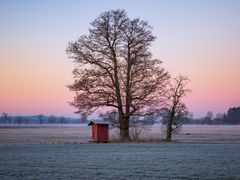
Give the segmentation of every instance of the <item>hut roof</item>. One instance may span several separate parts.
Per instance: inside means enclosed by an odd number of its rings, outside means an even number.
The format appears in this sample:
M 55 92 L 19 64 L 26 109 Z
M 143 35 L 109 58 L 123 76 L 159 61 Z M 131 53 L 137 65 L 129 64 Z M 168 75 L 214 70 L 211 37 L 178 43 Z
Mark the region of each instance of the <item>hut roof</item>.
M 88 126 L 91 126 L 93 124 L 106 125 L 110 125 L 111 123 L 106 121 L 98 120 L 91 120 L 88 124 Z

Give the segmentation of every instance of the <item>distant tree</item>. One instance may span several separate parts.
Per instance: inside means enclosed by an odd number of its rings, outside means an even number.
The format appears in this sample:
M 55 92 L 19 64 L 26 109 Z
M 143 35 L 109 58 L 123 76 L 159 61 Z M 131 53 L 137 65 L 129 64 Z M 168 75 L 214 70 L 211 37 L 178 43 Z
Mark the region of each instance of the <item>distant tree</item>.
M 212 112 L 210 111 L 209 110 L 204 118 L 203 116 L 203 120 L 202 118 L 201 124 L 212 124 L 212 123 L 214 116 Z
M 4 112 L 3 111 L 2 116 L 3 120 L 5 125 L 6 126 L 8 118 L 8 113 Z
M 197 121 L 195 122 L 200 122 L 202 124 L 240 124 L 240 107 L 232 107 L 228 109 L 227 113 L 219 113 L 214 117 L 213 113 L 211 111 L 207 112 L 206 116 L 205 116 Z
M 225 117 L 224 118 L 224 123 L 227 124 L 240 124 L 240 107 L 233 107 L 229 108 Z
M 65 124 L 64 123 L 66 119 L 64 116 L 61 116 L 59 119 L 61 124 Z
M 9 116 L 8 117 L 8 123 L 9 125 L 13 123 L 12 122 L 13 117 Z
M 150 114 L 152 115 L 144 116 L 142 119 L 143 126 L 144 125 L 150 125 L 150 126 L 155 124 L 155 123 L 159 117 L 158 115 L 160 114 Z
M 29 123 L 27 118 L 24 118 L 24 123 L 27 124 Z
M 189 112 L 185 115 L 187 116 L 184 116 L 182 120 L 182 124 L 193 124 L 194 122 L 193 114 Z
M 183 104 L 183 99 L 187 94 L 191 92 L 191 90 L 186 88 L 186 86 L 189 80 L 186 76 L 179 75 L 178 77 L 174 78 L 172 84 L 170 85 L 169 92 L 169 99 L 167 103 L 165 108 L 163 110 L 163 119 L 165 119 L 166 127 L 166 139 L 167 141 L 171 141 L 172 133 L 181 127 L 182 121 L 187 115 L 188 113 L 187 109 L 184 103 Z
M 224 122 L 224 118 L 225 114 L 217 113 L 215 117 L 216 118 L 213 118 L 211 123 L 214 124 L 223 124 Z
M 88 121 L 88 117 L 86 113 L 83 113 L 81 114 L 80 123 L 87 123 Z
M 39 122 L 41 126 L 42 127 L 44 115 L 43 114 L 39 114 L 38 116 Z
M 51 124 L 57 123 L 56 122 L 57 119 L 55 115 L 51 115 L 49 116 L 48 117 L 48 122 Z
M 223 119 L 225 115 L 224 113 L 217 113 L 215 117 L 215 118 L 219 119 Z
M 17 124 L 20 125 L 22 123 L 23 119 L 21 116 L 17 116 L 16 119 Z
M 77 113 L 91 113 L 101 107 L 110 107 L 118 112 L 118 119 L 120 130 L 120 134 L 121 140 L 129 140 L 129 126 L 131 117 L 136 115 L 143 116 L 155 113 L 159 109 L 162 99 L 165 94 L 165 88 L 170 76 L 161 65 L 161 61 L 153 58 L 149 49 L 155 38 L 152 34 L 152 29 L 148 22 L 137 19 L 132 19 L 128 18 L 124 10 L 111 10 L 103 13 L 91 23 L 92 27 L 89 31 L 89 36 L 81 36 L 77 41 L 69 43 L 66 51 L 70 57 L 74 59 L 76 64 L 73 72 L 75 80 L 73 84 L 68 86 L 70 90 L 76 92 L 76 96 L 71 104 L 78 109 Z

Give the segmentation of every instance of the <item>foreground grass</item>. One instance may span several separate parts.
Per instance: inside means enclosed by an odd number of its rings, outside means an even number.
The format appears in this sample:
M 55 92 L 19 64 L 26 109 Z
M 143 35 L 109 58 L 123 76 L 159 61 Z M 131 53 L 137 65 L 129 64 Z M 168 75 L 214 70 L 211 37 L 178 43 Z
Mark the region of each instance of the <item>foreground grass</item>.
M 136 144 L 132 143 L 126 144 L 117 143 L 115 144 L 98 144 L 54 145 L 0 145 L 0 179 L 91 179 L 209 179 L 240 179 L 240 144 L 212 144 L 190 143 L 140 143 Z

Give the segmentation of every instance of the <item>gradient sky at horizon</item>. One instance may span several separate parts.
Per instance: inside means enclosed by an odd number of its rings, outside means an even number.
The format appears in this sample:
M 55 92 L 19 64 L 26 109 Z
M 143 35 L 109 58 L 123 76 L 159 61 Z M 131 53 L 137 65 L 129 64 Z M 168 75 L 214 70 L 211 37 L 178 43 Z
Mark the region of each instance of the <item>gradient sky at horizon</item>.
M 72 100 L 74 95 L 65 86 L 73 81 L 71 73 L 73 66 L 72 60 L 67 58 L 65 51 L 68 42 L 76 40 L 80 36 L 88 33 L 91 22 L 102 12 L 113 9 L 125 9 L 129 17 L 147 20 L 153 28 L 153 34 L 157 37 L 151 49 L 154 56 L 161 59 L 165 68 L 174 76 L 181 74 L 189 76 L 191 81 L 188 87 L 193 91 L 185 100 L 188 107 L 195 117 L 204 116 L 208 111 L 212 111 L 216 114 L 226 112 L 229 107 L 240 105 L 240 0 L 203 0 L 199 1 L 183 0 L 153 0 L 149 1 L 139 0 L 111 0 L 91 0 L 87 1 L 81 0 L 77 1 L 73 0 L 38 0 L 34 1 L 28 0 L 0 0 L 0 112 L 6 112 L 12 115 L 35 115 L 41 113 L 48 115 L 52 114 L 76 117 L 74 108 L 69 106 L 67 102 Z

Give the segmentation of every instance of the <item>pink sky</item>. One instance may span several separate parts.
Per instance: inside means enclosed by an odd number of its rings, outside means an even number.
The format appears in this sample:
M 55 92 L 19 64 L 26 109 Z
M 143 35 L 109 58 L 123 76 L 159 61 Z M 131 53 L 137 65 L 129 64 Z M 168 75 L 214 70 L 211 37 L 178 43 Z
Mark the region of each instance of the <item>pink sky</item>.
M 13 1 L 1 1 L 0 6 L 0 18 L 1 22 L 0 37 L 0 112 L 6 112 L 12 115 L 35 115 L 41 113 L 47 115 L 51 114 L 69 116 L 77 116 L 72 113 L 76 110 L 66 102 L 73 100 L 73 95 L 65 86 L 73 81 L 71 73 L 73 66 L 72 60 L 68 59 L 65 50 L 67 43 L 88 32 L 89 25 L 102 11 L 119 8 L 125 9 L 131 17 L 138 17 L 148 21 L 153 27 L 153 33 L 157 38 L 152 47 L 152 51 L 155 57 L 159 58 L 163 61 L 163 65 L 174 77 L 180 73 L 188 76 L 191 80 L 189 87 L 193 92 L 187 97 L 185 101 L 190 111 L 197 117 L 204 116 L 208 110 L 217 113 L 222 113 L 227 111 L 229 107 L 240 106 L 240 31 L 240 1 L 201 1 L 193 3 L 186 0 L 179 2 L 153 1 L 149 3 L 145 1 L 134 1 L 130 3 L 110 2 L 105 0 L 101 3 L 94 1 L 82 3 L 79 2 L 69 3 L 65 0 L 60 3 L 44 1 L 37 1 L 37 3 Z

